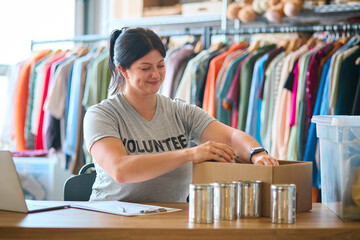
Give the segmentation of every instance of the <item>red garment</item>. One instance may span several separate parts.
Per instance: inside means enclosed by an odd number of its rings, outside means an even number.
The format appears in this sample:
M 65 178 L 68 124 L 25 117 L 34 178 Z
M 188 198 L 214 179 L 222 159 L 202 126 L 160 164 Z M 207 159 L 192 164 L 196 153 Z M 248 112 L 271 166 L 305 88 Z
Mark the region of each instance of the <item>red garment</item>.
M 228 101 L 231 106 L 230 116 L 231 116 L 230 122 L 230 126 L 237 129 L 238 124 L 239 102 L 240 82 L 241 71 L 243 63 L 247 61 L 251 56 L 253 56 L 254 55 L 250 54 L 243 59 L 242 59 L 237 67 L 235 74 L 233 78 L 232 82 L 225 100 L 223 101 Z M 224 107 L 224 102 L 223 105 Z
M 307 71 L 306 80 L 306 92 L 305 90 L 306 98 L 306 105 L 307 109 L 306 120 L 306 132 L 310 131 L 309 130 L 311 119 L 315 105 L 318 89 L 321 77 L 321 75 L 319 75 L 319 72 L 322 72 L 322 67 L 324 67 L 320 65 L 321 59 L 325 57 L 332 47 L 333 46 L 329 44 L 325 44 L 322 48 L 312 55 Z
M 25 63 L 20 70 L 18 79 L 15 93 L 14 106 L 14 135 L 16 143 L 16 151 L 20 151 L 27 150 L 26 146 L 25 135 L 25 125 L 29 93 L 29 81 L 32 68 L 35 66 L 36 62 L 47 55 L 49 51 L 47 50 L 43 50 L 34 55 L 30 60 Z
M 44 88 L 42 100 L 41 104 L 40 115 L 38 125 L 37 132 L 35 136 L 35 149 L 44 149 L 43 144 L 43 128 L 44 112 L 43 107 L 47 96 L 50 79 L 51 71 L 51 65 L 64 56 L 64 53 L 60 53 L 60 54 L 55 56 L 54 59 L 47 63 L 44 68 L 45 74 Z
M 202 108 L 206 111 L 212 116 L 214 117 L 216 116 L 215 107 L 215 103 L 216 91 L 215 93 L 216 86 L 216 82 L 217 76 L 224 62 L 226 57 L 231 53 L 247 46 L 243 43 L 239 43 L 233 45 L 225 52 L 213 58 L 210 62 L 210 63 L 207 75 L 206 83 L 204 91 L 204 95 Z

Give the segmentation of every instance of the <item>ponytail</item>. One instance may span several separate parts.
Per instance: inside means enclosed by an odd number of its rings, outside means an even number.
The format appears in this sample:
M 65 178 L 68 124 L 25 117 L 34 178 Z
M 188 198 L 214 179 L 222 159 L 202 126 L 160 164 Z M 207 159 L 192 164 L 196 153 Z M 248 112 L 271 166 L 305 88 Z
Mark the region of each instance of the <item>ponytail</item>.
M 109 51 L 109 58 L 108 63 L 109 67 L 112 77 L 109 87 L 111 94 L 112 95 L 116 94 L 121 88 L 121 87 L 123 83 L 124 79 L 122 75 L 118 70 L 116 67 L 117 63 L 114 63 L 114 52 L 116 41 L 121 34 L 123 30 L 121 30 L 115 29 L 111 34 L 108 45 Z

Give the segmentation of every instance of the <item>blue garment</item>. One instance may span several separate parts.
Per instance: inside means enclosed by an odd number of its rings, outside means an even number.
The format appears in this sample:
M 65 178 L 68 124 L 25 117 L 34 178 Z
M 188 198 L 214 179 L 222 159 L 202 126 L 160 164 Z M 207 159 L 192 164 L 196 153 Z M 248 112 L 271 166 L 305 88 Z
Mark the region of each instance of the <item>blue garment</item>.
M 322 97 L 319 115 L 328 115 L 329 113 L 329 103 L 330 85 L 330 72 L 329 70 L 331 61 L 332 59 L 332 55 L 326 62 L 323 69 L 323 74 L 326 74 L 323 93 Z
M 315 157 L 318 139 L 316 135 L 316 124 L 311 122 L 308 135 L 304 157 L 304 161 L 309 161 L 313 162 L 313 176 L 312 178 L 313 182 L 313 186 L 317 188 L 320 188 L 321 179 L 320 176 L 320 169 L 318 169 L 316 164 Z M 331 58 L 329 59 L 328 59 L 324 65 L 318 90 L 317 96 L 313 112 L 313 116 L 315 115 L 319 115 L 324 92 L 325 92 L 325 85 L 330 65 Z
M 225 109 L 222 104 L 222 101 L 226 99 L 230 102 L 230 100 L 226 98 L 230 88 L 237 69 L 237 68 L 242 60 L 248 55 L 248 52 L 245 52 L 245 53 L 239 56 L 232 60 L 226 72 L 224 83 L 222 89 L 218 90 L 217 96 L 218 100 L 219 98 L 216 118 L 221 122 L 229 126 L 230 124 L 230 113 L 226 110 Z
M 65 139 L 63 149 L 65 154 L 72 156 L 75 154 L 77 135 L 78 111 L 80 110 L 79 107 L 81 82 L 82 64 L 93 56 L 93 52 L 86 55 L 75 60 L 73 66 L 69 98 L 69 102 L 67 119 L 67 123 L 65 131 Z
M 252 77 L 249 100 L 245 131 L 246 132 L 255 138 L 258 136 L 260 140 L 260 132 L 256 131 L 259 130 L 260 124 L 260 118 L 258 117 L 260 114 L 261 108 L 261 104 L 259 104 L 261 99 L 258 98 L 258 92 L 263 81 L 264 75 L 263 73 L 264 71 L 265 62 L 268 58 L 269 54 L 267 53 L 259 59 L 256 62 L 254 66 L 254 73 Z

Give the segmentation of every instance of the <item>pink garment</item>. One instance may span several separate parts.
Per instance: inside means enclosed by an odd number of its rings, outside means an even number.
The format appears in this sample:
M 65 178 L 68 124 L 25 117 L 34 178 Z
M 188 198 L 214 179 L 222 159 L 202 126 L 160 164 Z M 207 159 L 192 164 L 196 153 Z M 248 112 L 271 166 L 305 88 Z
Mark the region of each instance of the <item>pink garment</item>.
M 294 80 L 292 92 L 291 103 L 291 108 L 290 117 L 289 126 L 291 126 L 295 125 L 296 113 L 296 108 L 297 90 L 298 86 L 299 68 L 299 62 L 297 62 L 295 67 L 294 68 L 293 72 L 294 76 Z
M 286 127 L 288 122 L 289 122 L 290 115 L 288 113 L 290 112 L 291 104 L 291 92 L 287 89 L 284 88 L 281 94 L 279 111 L 278 114 L 278 126 L 277 130 L 279 131 L 276 138 L 277 143 L 277 147 L 278 159 L 281 160 L 286 160 L 287 152 L 287 148 L 290 135 L 291 128 L 290 127 Z

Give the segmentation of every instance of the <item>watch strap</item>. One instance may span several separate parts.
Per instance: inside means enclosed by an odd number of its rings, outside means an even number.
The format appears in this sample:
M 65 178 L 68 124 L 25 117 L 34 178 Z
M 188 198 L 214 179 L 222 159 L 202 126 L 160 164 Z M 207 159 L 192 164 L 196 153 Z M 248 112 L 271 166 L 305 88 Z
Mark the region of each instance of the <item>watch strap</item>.
M 265 148 L 261 147 L 255 147 L 257 148 L 252 148 L 249 154 L 249 159 L 251 164 L 253 164 L 252 160 L 252 156 L 257 153 L 264 152 L 266 152 L 268 154 L 267 150 Z

